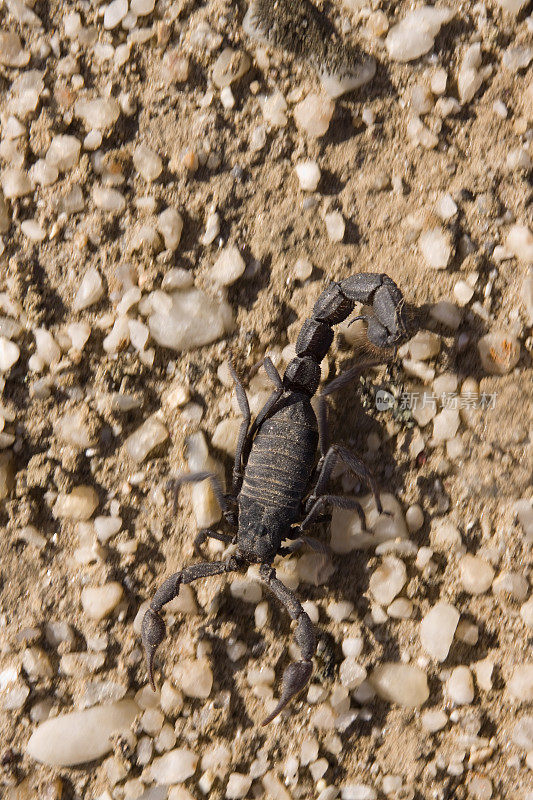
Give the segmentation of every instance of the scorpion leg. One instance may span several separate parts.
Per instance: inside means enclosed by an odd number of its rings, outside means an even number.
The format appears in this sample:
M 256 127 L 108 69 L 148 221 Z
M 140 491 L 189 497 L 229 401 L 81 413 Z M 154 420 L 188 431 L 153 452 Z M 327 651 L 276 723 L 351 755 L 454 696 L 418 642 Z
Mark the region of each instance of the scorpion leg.
M 256 418 L 250 427 L 243 449 L 243 466 L 246 465 L 250 452 L 253 440 L 255 434 L 262 424 L 274 410 L 283 393 L 283 387 L 274 390 L 267 400 Z
M 197 483 L 205 480 L 209 480 L 218 503 L 222 511 L 225 516 L 230 513 L 226 497 L 223 491 L 221 482 L 216 474 L 208 471 L 200 471 L 185 474 L 172 478 L 168 481 L 167 485 L 174 493 L 174 512 L 177 512 L 177 504 L 179 488 L 184 484 L 189 483 Z
M 234 538 L 233 536 L 209 529 L 201 529 L 198 533 L 194 541 L 194 550 L 197 555 L 203 557 L 203 554 L 200 548 L 205 543 L 206 539 L 211 538 L 222 542 L 228 545 L 234 543 Z
M 345 387 L 361 374 L 365 369 L 378 366 L 384 362 L 381 358 L 377 360 L 373 359 L 356 365 L 337 376 L 325 385 L 317 398 L 318 402 L 317 417 L 319 432 L 319 444 L 321 456 L 323 459 L 328 451 L 329 442 L 328 421 L 328 408 L 326 398 L 329 395 Z
M 239 566 L 235 558 L 231 557 L 225 561 L 199 563 L 183 569 L 167 578 L 156 592 L 150 605 L 143 618 L 142 624 L 141 637 L 144 649 L 149 680 L 153 690 L 155 691 L 155 685 L 153 671 L 154 654 L 165 635 L 165 625 L 160 614 L 162 607 L 178 595 L 181 584 L 186 584 L 198 579 L 237 570 Z
M 235 455 L 232 480 L 232 489 L 235 496 L 238 492 L 242 478 L 242 457 L 247 435 L 249 429 L 251 417 L 249 405 L 246 393 L 239 379 L 232 362 L 230 360 L 229 365 L 230 372 L 235 383 L 235 390 L 238 402 L 243 418 L 239 431 L 237 446 Z
M 287 556 L 299 551 L 304 544 L 308 545 L 313 551 L 323 554 L 327 554 L 331 551 L 326 544 L 315 538 L 305 535 L 300 535 L 301 530 L 301 526 L 295 530 L 295 538 L 289 546 L 282 547 L 278 550 L 278 554 L 282 556 Z
M 307 685 L 312 673 L 312 657 L 316 648 L 316 638 L 313 624 L 297 598 L 276 576 L 275 570 L 270 565 L 262 564 L 260 568 L 260 576 L 280 602 L 284 605 L 291 618 L 297 622 L 295 634 L 296 641 L 300 648 L 302 657 L 300 661 L 291 663 L 285 670 L 283 675 L 281 696 L 273 712 L 263 721 L 263 725 L 270 723 L 290 701 L 297 694 Z
M 323 495 L 315 499 L 299 528 L 303 530 L 315 522 L 326 504 L 329 504 L 336 507 L 344 509 L 352 509 L 356 510 L 360 518 L 364 530 L 366 530 L 366 520 L 363 508 L 357 499 L 353 498 L 335 495 Z M 324 546 L 327 553 L 327 546 Z
M 277 389 L 283 389 L 283 384 L 282 379 L 278 371 L 270 358 L 271 357 L 266 356 L 263 360 L 263 366 L 269 378 L 273 382 Z
M 339 458 L 343 461 L 356 476 L 365 482 L 372 492 L 375 500 L 378 513 L 383 513 L 377 482 L 375 478 L 364 462 L 344 447 L 336 444 L 329 449 L 320 466 L 320 473 L 317 482 L 313 491 L 306 503 L 306 511 L 310 508 L 323 493 L 330 478 L 336 463 Z

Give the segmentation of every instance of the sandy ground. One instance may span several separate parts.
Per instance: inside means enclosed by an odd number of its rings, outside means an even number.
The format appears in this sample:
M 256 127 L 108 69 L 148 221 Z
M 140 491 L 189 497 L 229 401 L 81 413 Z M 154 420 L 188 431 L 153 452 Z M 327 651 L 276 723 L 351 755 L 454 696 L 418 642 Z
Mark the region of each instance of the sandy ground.
M 191 561 L 195 524 L 185 492 L 176 515 L 164 490 L 169 476 L 185 469 L 185 438 L 199 428 L 209 438 L 230 407 L 231 390 L 220 383 L 216 370 L 232 351 L 243 380 L 268 351 L 278 352 L 291 342 L 326 282 L 360 271 L 387 271 L 413 303 L 452 299 L 454 284 L 474 270 L 479 273 L 473 300 L 480 300 L 493 270 L 488 322 L 465 307 L 458 331 L 445 330 L 434 369 L 480 380 L 480 390 L 496 394 L 496 407 L 479 414 L 475 428 L 460 427 L 464 455 L 447 461 L 444 445 L 426 447 L 422 459 L 409 456 L 410 431 L 385 412 L 362 408 L 356 388 L 343 391 L 332 405 L 332 438 L 349 442 L 368 458 L 382 488 L 394 493 L 404 508 L 419 502 L 426 522 L 411 538 L 420 546 L 429 546 L 432 523 L 443 516 L 459 528 L 466 550 L 491 549 L 497 574 L 506 569 L 531 577 L 531 550 L 513 511 L 514 501 L 531 495 L 531 338 L 520 297 L 527 266 L 513 258 L 496 263 L 491 255 L 514 221 L 533 227 L 531 171 L 509 170 L 506 155 L 520 145 L 530 152 L 533 115 L 529 71 L 506 72 L 499 63 L 507 45 L 531 42 L 530 5 L 516 18 L 504 15 L 492 1 L 474 6 L 450 0 L 457 16 L 440 34 L 430 54 L 406 65 L 389 61 L 382 39 L 366 33 L 367 8 L 355 13 L 337 3 L 322 4 L 332 21 L 348 20 L 346 38 L 378 58 L 377 76 L 368 86 L 338 99 L 328 133 L 319 140 L 306 138 L 292 123 L 268 131 L 265 148 L 250 152 L 250 133 L 262 120 L 257 94 L 298 90 L 298 98 L 319 87 L 314 69 L 281 50 L 267 50 L 268 64 L 255 58 L 257 47 L 240 30 L 245 4 L 161 2 L 144 23 L 156 31 L 148 42 L 134 46 L 124 68 L 98 62 L 82 47 L 78 63 L 86 86 L 94 92 L 130 93 L 135 111 L 122 117 L 100 147 L 108 163 L 116 161 L 125 174 L 126 212 L 114 217 L 95 208 L 89 193 L 96 180 L 88 152 L 53 185 L 10 203 L 11 223 L 0 262 L 0 289 L 22 305 L 26 315 L 19 362 L 6 374 L 2 403 L 14 416 L 14 485 L 0 509 L 0 670 L 20 664 L 25 647 L 42 646 L 53 668 L 51 677 L 22 677 L 31 691 L 22 709 L 0 712 L 0 792 L 9 797 L 78 798 L 138 796 L 139 784 L 112 786 L 101 760 L 86 767 L 54 769 L 39 765 L 24 753 L 34 723 L 32 707 L 49 697 L 53 713 L 71 710 L 90 680 L 114 680 L 134 694 L 147 680 L 133 617 L 165 575 Z M 292 797 L 317 797 L 321 788 L 359 781 L 382 792 L 382 775 L 401 775 L 404 786 L 395 797 L 466 799 L 473 774 L 490 778 L 493 797 L 526 799 L 533 783 L 524 753 L 509 740 L 513 723 L 528 707 L 508 701 L 504 685 L 514 665 L 529 661 L 531 637 L 519 614 L 521 602 L 489 593 L 471 598 L 461 588 L 454 554 L 436 553 L 436 572 L 427 580 L 408 562 L 413 618 L 368 625 L 368 576 L 379 562 L 370 551 L 332 559 L 336 570 L 326 586 L 299 585 L 298 595 L 320 607 L 320 632 L 330 634 L 334 666 L 319 673 L 328 694 L 335 685 L 343 638 L 349 633 L 365 638 L 361 663 L 368 669 L 382 660 L 419 659 L 419 620 L 439 597 L 450 601 L 480 629 L 476 645 L 456 643 L 444 665 L 428 664 L 430 697 L 424 708 L 453 709 L 443 692 L 440 672 L 490 656 L 495 662 L 492 690 L 477 689 L 473 703 L 457 709 L 446 727 L 432 736 L 421 728 L 420 714 L 374 699 L 370 720 L 358 720 L 340 736 L 340 752 L 328 750 L 329 732 L 315 732 L 329 767 L 319 788 L 303 766 L 296 787 L 286 787 Z M 153 366 L 145 366 L 132 346 L 108 357 L 101 346 L 114 305 L 107 296 L 79 315 L 71 311 L 74 294 L 87 267 L 98 266 L 110 294 L 118 288 L 116 268 L 141 217 L 133 201 L 146 193 L 156 199 L 158 210 L 173 204 L 185 218 L 179 250 L 157 257 L 148 247 L 131 255 L 144 290 L 156 289 L 171 265 L 189 269 L 200 287 L 217 254 L 218 239 L 206 248 L 198 242 L 211 206 L 221 213 L 221 241 L 239 245 L 249 269 L 227 292 L 236 320 L 235 332 L 222 341 L 180 355 L 156 346 Z M 246 773 L 262 744 L 281 779 L 287 753 L 299 753 L 300 741 L 311 731 L 309 703 L 300 698 L 274 728 L 258 727 L 265 710 L 246 682 L 246 669 L 253 661 L 274 667 L 279 682 L 291 627 L 274 604 L 269 625 L 257 632 L 252 606 L 230 597 L 222 578 L 194 586 L 201 613 L 173 625 L 157 666 L 169 675 L 181 653 L 194 654 L 198 640 L 211 642 L 214 686 L 209 700 L 188 699 L 176 720 L 177 744 L 202 754 L 221 741 L 232 749 L 230 772 Z M 456 97 L 456 75 L 462 52 L 477 37 L 493 72 L 470 103 L 442 121 L 436 149 L 415 148 L 406 135 L 409 90 L 442 66 L 448 71 L 448 94 Z M 45 91 L 35 112 L 26 119 L 25 167 L 45 152 L 53 134 L 69 132 L 82 140 L 86 131 L 72 112 L 69 78 L 62 76 L 58 58 L 69 54 L 61 4 L 36 4 L 48 39 L 57 34 L 60 53 L 34 60 L 45 73 Z M 95 563 L 78 565 L 74 557 L 79 542 L 74 523 L 57 521 L 50 512 L 57 493 L 83 483 L 95 486 L 103 515 L 116 498 L 124 526 Z M 28 359 L 35 349 L 32 329 L 41 325 L 55 333 L 72 319 L 87 319 L 94 330 L 80 357 L 55 375 L 50 396 L 36 397 Z M 138 469 L 124 456 L 123 441 L 148 416 L 159 409 L 171 376 L 190 383 L 193 401 L 202 408 L 201 421 L 187 421 L 179 408 L 165 416 L 170 439 Z M 200 107 L 217 54 L 190 44 L 191 32 L 204 21 L 221 34 L 223 43 L 249 51 L 253 68 L 234 88 L 235 108 L 223 109 L 216 91 L 209 107 Z M 445 271 L 427 266 L 418 248 L 416 220 L 431 225 L 435 201 L 446 191 L 455 199 L 459 211 L 448 224 L 454 255 Z M 105 662 L 96 675 L 59 673 L 59 660 L 66 646 L 53 647 L 42 634 L 48 620 L 67 620 L 76 632 L 72 651 L 88 651 L 91 637 L 104 636 Z M 475 343 L 484 332 L 513 327 L 521 343 L 521 359 L 509 375 L 489 377 L 481 368 Z M 58 201 L 74 184 L 83 187 L 85 209 L 67 218 L 58 236 L 32 245 L 20 230 L 21 220 L 37 216 L 49 230 L 58 215 Z M 126 597 L 113 616 L 96 624 L 82 612 L 81 587 L 119 581 Z M 85 407 L 96 441 L 89 453 L 65 446 L 54 435 L 54 425 L 68 409 Z M 492 743 L 487 758 L 453 776 L 447 768 L 468 725 Z M 132 167 L 130 155 L 138 142 L 157 150 L 166 165 L 160 178 L 148 186 Z M 322 173 L 315 207 L 306 208 L 293 168 L 303 158 L 317 159 Z M 168 84 L 161 61 L 166 49 L 181 42 L 191 61 L 187 81 Z M 100 396 L 120 389 L 141 397 L 141 408 L 120 416 L 97 402 Z M 118 45 L 122 34 L 104 30 L 97 3 L 78 2 L 67 5 L 96 27 L 100 40 Z M 220 155 L 220 166 L 189 172 L 182 155 L 190 149 Z M 322 215 L 340 209 L 347 224 L 343 242 L 329 242 Z M 329 355 L 329 375 L 354 362 L 351 349 L 337 339 Z M 13 20 L 6 3 L 0 7 L 1 29 L 16 30 L 31 45 L 41 34 Z M 331 599 L 352 601 L 355 609 L 347 622 L 333 623 L 324 611 Z M 30 523 L 47 539 L 42 549 L 20 542 L 19 531 Z M 293 280 L 293 267 L 299 257 L 310 258 L 314 271 L 305 283 Z M 410 8 L 407 2 L 374 2 L 392 22 Z M 224 646 L 229 637 L 246 642 L 246 656 L 232 664 Z M 1 67 L 0 113 L 18 69 Z M 130 781 L 143 774 L 133 751 L 123 754 Z M 378 455 L 367 452 L 367 437 L 373 431 L 382 437 Z M 224 798 L 226 778 L 215 780 L 207 796 Z M 198 771 L 186 784 L 193 797 L 202 798 Z M 372 110 L 375 122 L 369 126 L 360 121 L 363 108 Z M 494 113 L 496 99 L 507 105 L 506 120 Z M 136 541 L 134 553 L 120 552 L 120 542 Z M 246 797 L 264 796 L 260 778 Z M 403 192 L 390 188 L 393 176 L 403 179 Z M 461 332 L 469 335 L 463 348 L 456 346 Z M 439 116 L 430 112 L 424 119 L 431 126 Z M 229 469 L 231 459 L 214 451 Z

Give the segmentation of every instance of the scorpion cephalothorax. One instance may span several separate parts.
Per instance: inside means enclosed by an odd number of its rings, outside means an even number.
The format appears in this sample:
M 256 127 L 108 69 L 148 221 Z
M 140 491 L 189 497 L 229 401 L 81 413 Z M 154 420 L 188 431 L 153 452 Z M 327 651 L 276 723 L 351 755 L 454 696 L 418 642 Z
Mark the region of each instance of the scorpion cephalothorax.
M 212 530 L 201 531 L 195 542 L 196 551 L 208 536 L 236 546 L 236 552 L 224 561 L 196 563 L 170 576 L 156 592 L 142 623 L 142 636 L 150 681 L 154 687 L 153 666 L 155 651 L 165 635 L 165 626 L 160 614 L 162 607 L 178 595 L 180 585 L 213 575 L 245 569 L 251 564 L 258 563 L 261 578 L 296 622 L 295 637 L 301 651 L 301 660 L 288 665 L 283 676 L 282 694 L 275 708 L 262 723 L 269 723 L 310 680 L 316 640 L 313 624 L 297 598 L 276 576 L 272 563 L 277 555 L 288 555 L 304 542 L 316 549 L 323 549 L 323 545 L 305 534 L 327 505 L 357 510 L 364 524 L 364 512 L 356 498 L 326 494 L 326 488 L 338 458 L 373 491 L 378 511 L 382 511 L 377 484 L 362 460 L 341 445 L 328 446 L 327 411 L 325 397 L 350 381 L 361 368 L 356 366 L 327 385 L 319 396 L 318 420 L 310 400 L 317 390 L 320 378 L 320 363 L 334 340 L 332 327 L 349 317 L 357 301 L 370 308 L 365 315 L 368 341 L 377 349 L 390 353 L 413 332 L 413 319 L 396 284 L 385 274 L 363 273 L 330 284 L 319 297 L 309 318 L 305 320 L 296 343 L 296 355 L 288 365 L 282 379 L 268 357 L 263 365 L 276 388 L 252 423 L 246 394 L 232 366 L 238 402 L 243 415 L 234 462 L 232 493 L 225 496 L 215 475 L 207 472 L 193 473 L 177 479 L 174 484 L 210 479 L 228 524 L 235 529 L 233 536 Z M 321 456 L 315 467 L 317 445 Z M 283 541 L 292 541 L 288 546 L 282 546 Z

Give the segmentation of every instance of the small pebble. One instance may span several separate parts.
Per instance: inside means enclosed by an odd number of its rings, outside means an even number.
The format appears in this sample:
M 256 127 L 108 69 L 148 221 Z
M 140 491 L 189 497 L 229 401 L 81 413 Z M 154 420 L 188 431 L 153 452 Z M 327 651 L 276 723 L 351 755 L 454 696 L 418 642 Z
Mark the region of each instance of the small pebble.
M 26 752 L 32 758 L 49 766 L 69 767 L 96 760 L 110 752 L 113 747 L 113 736 L 122 731 L 128 732 L 139 710 L 134 701 L 125 699 L 113 704 L 97 706 L 81 711 L 58 715 L 38 725 L 28 741 Z
M 446 687 L 447 696 L 457 705 L 461 705 L 470 704 L 474 698 L 474 687 L 472 674 L 469 668 L 465 666 L 458 666 L 452 670 L 450 677 L 447 682 Z
M 70 519 L 76 521 L 81 521 L 88 520 L 92 515 L 98 505 L 98 496 L 93 487 L 81 485 L 72 489 L 70 493 L 63 493 L 58 495 L 52 510 L 53 516 L 56 518 Z
M 314 93 L 309 93 L 306 98 L 298 103 L 294 108 L 294 119 L 297 127 L 311 138 L 319 138 L 325 135 L 328 130 L 335 106 L 334 102 L 328 98 Z
M 345 232 L 345 222 L 341 213 L 336 210 L 325 215 L 325 221 L 327 233 L 329 240 L 333 242 L 339 242 L 343 240 Z
M 420 624 L 420 637 L 422 646 L 427 653 L 438 661 L 443 662 L 447 658 L 459 620 L 459 613 L 455 607 L 445 602 L 437 602 L 423 618 Z
M 491 586 L 494 575 L 494 570 L 491 564 L 483 558 L 467 554 L 459 562 L 460 577 L 462 585 L 465 591 L 472 595 L 481 594 L 487 591 Z
M 182 659 L 178 665 L 173 670 L 172 676 L 177 686 L 187 697 L 200 698 L 206 699 L 211 693 L 213 682 L 213 674 L 209 662 L 205 659 L 194 660 L 192 659 Z
M 159 155 L 150 148 L 141 144 L 136 147 L 133 154 L 133 163 L 137 171 L 147 182 L 151 182 L 157 179 L 161 174 L 163 167 L 163 163 Z
M 452 250 L 450 238 L 446 232 L 439 228 L 434 228 L 421 234 L 419 241 L 420 249 L 428 265 L 436 269 L 445 269 L 450 261 Z
M 97 587 L 83 587 L 81 595 L 81 601 L 84 612 L 92 620 L 99 621 L 110 615 L 121 601 L 123 596 L 123 587 L 117 582 L 111 582 Z
M 295 167 L 295 171 L 301 187 L 304 191 L 309 191 L 313 192 L 316 190 L 320 180 L 321 172 L 318 164 L 314 161 L 299 162 Z
M 439 32 L 441 27 L 452 19 L 455 11 L 445 6 L 437 8 L 431 6 L 423 5 L 411 11 L 396 25 L 390 29 L 385 41 L 389 57 L 394 61 L 405 62 L 414 60 L 430 51 Z
M 151 778 L 159 784 L 174 784 L 181 783 L 191 777 L 195 773 L 199 757 L 191 750 L 184 748 L 176 748 L 153 760 L 149 768 Z
M 208 272 L 208 277 L 216 283 L 225 286 L 234 284 L 244 272 L 246 265 L 237 246 L 231 245 L 225 248 L 220 254 L 214 264 Z
M 370 683 L 378 695 L 384 699 L 407 708 L 415 708 L 421 706 L 429 698 L 429 692 L 426 675 L 420 668 L 412 664 L 390 663 L 383 663 L 375 667 L 369 679 Z

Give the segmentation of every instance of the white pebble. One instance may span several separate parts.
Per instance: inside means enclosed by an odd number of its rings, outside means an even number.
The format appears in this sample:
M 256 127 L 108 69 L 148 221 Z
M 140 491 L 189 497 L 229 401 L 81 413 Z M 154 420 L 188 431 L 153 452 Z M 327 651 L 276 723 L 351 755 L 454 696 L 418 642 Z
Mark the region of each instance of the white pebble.
M 175 292 L 169 295 L 159 292 L 158 296 L 162 296 L 163 302 L 160 309 L 156 308 L 149 318 L 149 325 L 152 338 L 160 345 L 180 352 L 208 344 L 220 338 L 232 329 L 233 325 L 232 309 L 224 299 L 216 299 L 197 289 L 191 289 L 180 292 Z
M 140 144 L 136 147 L 133 154 L 133 163 L 137 171 L 147 182 L 151 182 L 158 178 L 162 171 L 163 167 L 162 161 L 158 154 L 145 145 Z
M 0 181 L 5 198 L 10 199 L 15 199 L 31 193 L 33 189 L 31 181 L 26 172 L 19 168 L 8 168 L 2 171 Z
M 105 7 L 104 18 L 104 28 L 108 30 L 112 29 L 119 25 L 128 12 L 128 0 L 113 0 Z
M 423 729 L 431 733 L 437 732 L 445 727 L 448 721 L 448 718 L 445 712 L 437 709 L 424 711 L 421 717 L 421 722 Z
M 345 222 L 342 214 L 338 211 L 334 211 L 325 215 L 324 219 L 329 240 L 333 242 L 339 242 L 343 240 L 345 232 Z
M 74 108 L 75 114 L 83 120 L 88 131 L 99 130 L 111 127 L 117 120 L 120 114 L 120 107 L 117 101 L 113 97 L 106 98 L 100 97 L 88 100 L 80 98 L 76 101 Z
M 453 408 L 445 408 L 433 418 L 433 442 L 437 443 L 455 438 L 460 422 L 459 411 Z
M 329 617 L 335 622 L 340 622 L 348 618 L 354 609 L 353 603 L 349 601 L 330 601 L 327 606 L 326 610 Z
M 131 0 L 130 10 L 135 16 L 140 17 L 146 16 L 152 13 L 154 9 L 155 5 L 155 0 Z
M 382 605 L 388 606 L 399 593 L 405 584 L 407 579 L 407 574 L 404 562 L 394 556 L 390 556 L 383 559 L 382 565 L 376 569 L 370 578 L 369 585 L 370 592 L 375 600 Z
M 457 212 L 457 206 L 453 199 L 449 193 L 441 195 L 435 207 L 435 210 L 438 216 L 444 221 L 451 219 Z
M 418 532 L 424 523 L 424 514 L 421 508 L 417 503 L 408 508 L 405 515 L 405 520 L 410 533 Z
M 418 58 L 431 50 L 441 27 L 452 19 L 455 11 L 445 6 L 437 8 L 430 6 L 421 6 L 406 15 L 399 23 L 391 28 L 386 38 L 385 42 L 389 56 L 394 61 L 407 62 Z
M 374 669 L 369 679 L 370 684 L 380 697 L 404 707 L 413 708 L 423 705 L 429 696 L 426 674 L 418 667 L 413 664 L 392 663 L 382 663 Z
M 473 595 L 485 593 L 491 586 L 494 575 L 494 570 L 491 564 L 481 557 L 467 554 L 459 562 L 460 577 L 463 588 L 468 593 Z
M 449 698 L 457 705 L 461 705 L 470 704 L 474 698 L 474 687 L 472 674 L 469 668 L 465 666 L 459 666 L 454 668 L 446 684 L 446 691 Z
M 533 663 L 524 663 L 515 667 L 511 677 L 506 684 L 507 692 L 512 699 L 522 702 L 531 703 L 533 700 Z
M 181 238 L 183 226 L 183 220 L 181 215 L 176 209 L 169 207 L 162 212 L 158 217 L 158 229 L 162 235 L 164 240 L 166 249 L 174 251 L 177 247 Z
M 408 344 L 409 351 L 412 359 L 416 361 L 423 361 L 428 360 L 436 356 L 440 352 L 441 342 L 441 337 L 430 331 L 418 331 L 410 340 Z
M 335 106 L 334 102 L 328 98 L 314 93 L 309 93 L 306 98 L 298 103 L 294 108 L 294 119 L 298 128 L 312 138 L 320 138 L 327 132 L 333 113 Z
M 263 116 L 266 122 L 275 127 L 284 127 L 287 123 L 287 104 L 285 99 L 278 89 L 269 97 L 260 99 Z
M 358 783 L 346 783 L 341 789 L 341 800 L 377 800 L 377 794 L 376 790 L 366 784 Z
M 341 662 L 339 670 L 339 675 L 342 685 L 346 687 L 350 690 L 354 689 L 361 685 L 367 676 L 366 669 L 355 661 L 355 659 L 351 657 L 347 657 Z
M 230 591 L 231 595 L 245 602 L 255 604 L 260 602 L 262 598 L 262 591 L 261 586 L 258 581 L 246 579 L 235 579 L 230 585 Z
M 262 686 L 266 685 L 269 686 L 273 684 L 275 680 L 275 673 L 273 669 L 269 667 L 259 667 L 249 666 L 247 672 L 247 682 L 251 687 L 258 686 Z
M 208 273 L 209 278 L 219 285 L 227 286 L 233 284 L 243 273 L 245 269 L 245 263 L 237 247 L 233 245 L 229 245 L 220 254 Z
M 515 724 L 512 731 L 511 738 L 514 744 L 525 751 L 533 751 L 533 716 L 529 715 L 526 715 L 519 718 Z
M 450 238 L 448 233 L 439 228 L 434 228 L 421 234 L 419 241 L 419 245 L 422 253 L 428 265 L 436 269 L 444 269 L 448 265 L 452 251 Z
M 516 46 L 511 46 L 507 47 L 502 56 L 502 66 L 513 74 L 528 67 L 533 58 L 533 47 L 526 45 L 520 45 Z
M 65 767 L 74 766 L 98 759 L 113 749 L 113 736 L 120 732 L 128 733 L 139 709 L 133 700 L 123 700 L 113 704 L 97 706 L 81 711 L 59 715 L 40 724 L 30 737 L 26 750 L 30 757 L 46 765 Z
M 318 164 L 314 161 L 299 162 L 295 167 L 295 171 L 301 187 L 304 191 L 310 191 L 312 192 L 316 190 L 321 176 L 321 172 Z
M 73 167 L 78 163 L 79 155 L 81 148 L 81 143 L 76 137 L 69 135 L 55 135 L 52 140 L 46 154 L 46 162 L 57 169 L 61 172 L 65 171 Z
M 70 519 L 76 521 L 86 521 L 91 517 L 98 505 L 98 495 L 92 486 L 79 485 L 81 486 L 74 487 L 70 493 L 60 493 L 57 498 L 52 510 L 54 518 L 61 518 Z
M 497 595 L 507 595 L 512 599 L 521 602 L 525 601 L 529 588 L 528 580 L 523 574 L 513 571 L 502 571 L 494 580 L 492 586 L 492 591 Z
M 252 777 L 241 773 L 234 772 L 229 775 L 225 796 L 229 800 L 239 800 L 247 795 L 252 783 Z
M 168 431 L 162 422 L 153 414 L 135 431 L 126 439 L 125 444 L 126 451 L 131 458 L 138 463 L 142 462 L 150 453 L 153 449 L 163 442 L 168 438 Z
M 296 262 L 293 268 L 293 272 L 295 280 L 305 281 L 311 276 L 313 268 L 312 263 L 308 259 L 304 258 L 299 258 Z
M 86 272 L 75 296 L 73 304 L 73 310 L 78 311 L 88 307 L 97 302 L 102 296 L 104 292 L 103 282 L 99 272 L 96 268 L 90 267 Z
M 207 659 L 203 658 L 198 660 L 190 659 L 182 659 L 174 669 L 172 675 L 174 681 L 186 696 L 197 698 L 206 698 L 210 695 L 213 683 L 213 674 L 209 663 Z
M 459 620 L 460 615 L 456 608 L 447 602 L 437 602 L 424 617 L 420 624 L 420 637 L 422 646 L 427 653 L 438 661 L 442 662 L 447 658 Z
M 533 234 L 526 225 L 514 224 L 509 231 L 506 240 L 506 246 L 511 253 L 519 260 L 527 264 L 533 262 Z
M 193 751 L 185 748 L 177 748 L 164 754 L 163 756 L 155 758 L 149 768 L 152 779 L 159 784 L 174 784 L 183 782 L 193 775 L 194 775 L 199 758 Z
M 84 587 L 81 594 L 81 601 L 84 612 L 92 620 L 99 621 L 110 615 L 120 602 L 123 596 L 123 590 L 121 585 L 117 582 L 111 582 L 97 587 Z
M 126 204 L 124 196 L 116 189 L 95 185 L 92 192 L 92 198 L 96 207 L 104 211 L 112 213 L 121 213 L 125 208 Z
M 455 283 L 454 288 L 454 295 L 456 299 L 459 306 L 462 307 L 468 304 L 472 298 L 474 293 L 473 287 L 469 285 L 466 281 L 460 280 Z
M 483 81 L 483 75 L 479 70 L 482 64 L 481 47 L 480 43 L 476 42 L 468 47 L 464 53 L 463 57 L 457 78 L 458 89 L 460 101 L 464 104 L 472 100 Z
M 13 342 L 3 336 L 0 336 L 0 372 L 7 372 L 18 360 L 20 356 L 20 348 Z

